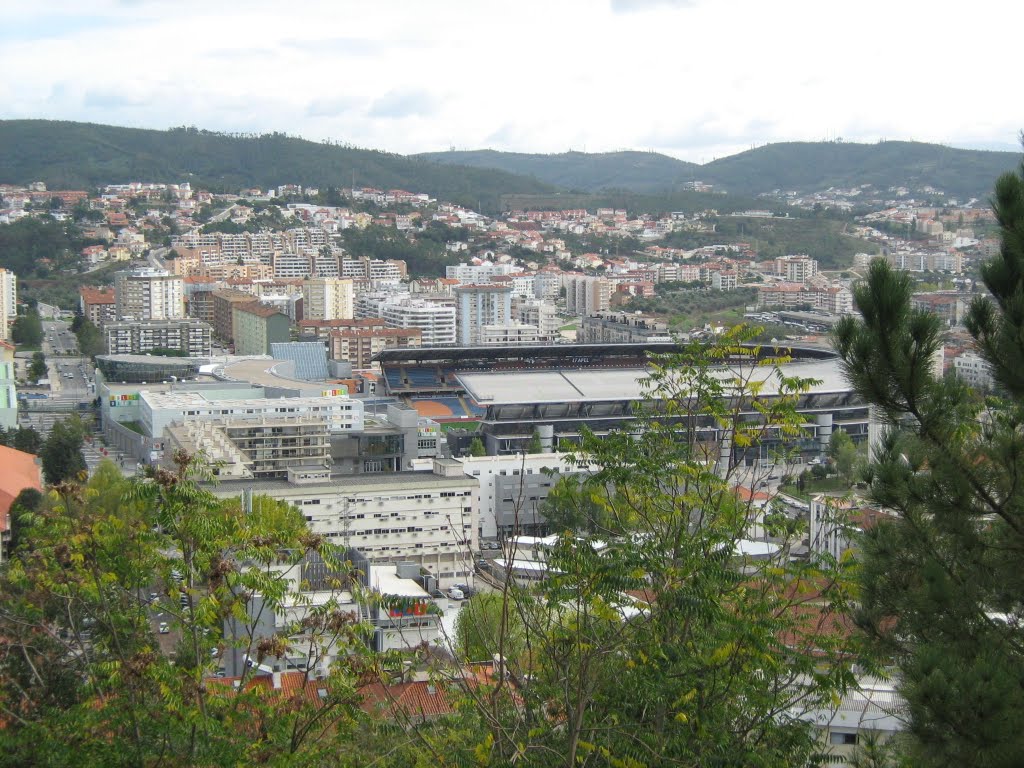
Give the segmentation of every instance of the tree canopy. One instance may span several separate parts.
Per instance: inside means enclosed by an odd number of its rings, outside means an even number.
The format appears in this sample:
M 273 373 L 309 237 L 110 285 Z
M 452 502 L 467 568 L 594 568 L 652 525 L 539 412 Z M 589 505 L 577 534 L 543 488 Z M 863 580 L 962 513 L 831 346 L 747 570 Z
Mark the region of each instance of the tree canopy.
M 974 300 L 966 323 L 995 378 L 997 393 L 984 399 L 957 379 L 936 376 L 933 361 L 943 341 L 938 317 L 910 308 L 911 281 L 882 262 L 873 262 L 868 281 L 854 292 L 861 317 L 844 319 L 835 330 L 836 345 L 851 381 L 889 427 L 875 448 L 869 475 L 871 497 L 895 515 L 870 529 L 864 539 L 862 623 L 898 668 L 901 690 L 908 702 L 916 765 L 1012 766 L 1024 750 L 1024 655 L 1019 626 L 1024 578 L 1019 559 L 1024 547 L 1024 493 L 1018 480 L 1024 468 L 1024 209 L 1024 178 L 1008 173 L 997 182 L 994 207 L 1002 233 L 1000 252 L 981 271 L 992 297 Z

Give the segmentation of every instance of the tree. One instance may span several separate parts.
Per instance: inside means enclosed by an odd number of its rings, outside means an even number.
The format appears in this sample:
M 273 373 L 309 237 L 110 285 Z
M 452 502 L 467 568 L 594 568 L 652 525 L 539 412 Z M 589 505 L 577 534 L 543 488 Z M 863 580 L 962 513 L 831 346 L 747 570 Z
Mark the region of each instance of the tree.
M 475 595 L 464 604 L 455 623 L 455 648 L 459 658 L 469 661 L 487 661 L 493 659 L 496 654 L 506 658 L 519 660 L 525 649 L 523 624 L 517 612 L 508 610 L 508 606 L 499 593 L 482 592 Z
M 721 440 L 728 436 L 734 446 L 747 446 L 780 434 L 796 439 L 802 435 L 797 404 L 812 382 L 783 376 L 772 358 L 759 365 L 745 343 L 757 330 L 739 328 L 706 345 L 693 342 L 677 354 L 654 358 L 645 409 L 631 428 L 605 435 L 585 434 L 576 461 L 599 468 L 579 484 L 589 501 L 601 507 L 601 530 L 559 534 L 541 550 L 548 571 L 534 586 L 520 585 L 506 573 L 505 614 L 522 621 L 524 652 L 504 655 L 509 678 L 517 684 L 522 707 L 502 712 L 496 704 L 500 685 L 476 702 L 487 730 L 490 759 L 532 765 L 687 765 L 774 766 L 806 764 L 818 748 L 815 733 L 800 713 L 830 704 L 852 682 L 850 666 L 857 657 L 837 618 L 849 610 L 853 596 L 850 564 L 813 556 L 805 562 L 790 558 L 786 538 L 766 560 L 747 559 L 740 544 L 761 512 L 735 492 L 737 467 L 721 465 Z M 765 379 L 775 379 L 780 396 L 762 395 Z M 739 419 L 746 409 L 763 414 L 757 424 Z M 723 379 L 714 370 L 727 359 L 733 376 Z M 804 596 L 815 593 L 813 610 Z
M 37 346 L 41 345 L 44 335 L 41 319 L 36 309 L 32 308 L 24 314 L 18 316 L 11 328 L 11 338 L 16 344 L 28 346 Z
M 87 319 L 83 318 L 76 329 L 74 325 L 72 327 L 77 339 L 80 353 L 84 356 L 94 357 L 107 351 L 104 335 L 97 326 Z
M 84 428 L 80 421 L 76 418 L 56 422 L 42 446 L 40 455 L 42 460 L 44 478 L 48 484 L 55 485 L 76 478 L 80 472 L 86 471 L 87 467 L 82 454 L 82 448 L 84 440 Z
M 852 480 L 856 467 L 858 455 L 856 446 L 850 436 L 844 430 L 836 430 L 832 435 L 829 442 L 828 453 L 829 458 L 834 462 L 837 472 L 848 482 Z
M 343 754 L 359 717 L 357 687 L 361 669 L 370 669 L 365 628 L 354 615 L 340 610 L 337 593 L 361 589 L 333 546 L 309 533 L 295 508 L 258 496 L 249 512 L 237 500 L 219 501 L 196 484 L 200 464 L 179 453 L 174 469 L 157 469 L 143 479 L 125 479 L 111 462 L 103 462 L 86 486 L 66 482 L 25 522 L 23 548 L 0 574 L 0 634 L 5 638 L 0 660 L 0 708 L 5 720 L 0 737 L 4 764 L 165 766 L 254 764 L 354 766 L 367 763 Z M 235 687 L 212 682 L 218 662 L 214 649 L 233 650 L 263 666 L 284 655 L 308 657 L 311 669 L 323 663 L 322 653 L 330 647 L 339 654 L 328 676 L 317 681 L 314 697 L 306 695 L 311 673 L 305 673 L 297 696 L 252 684 L 258 670 L 247 666 Z M 303 564 L 315 555 L 331 575 L 315 606 L 293 590 Z M 281 633 L 261 638 L 245 630 L 256 593 L 270 612 L 292 606 L 276 623 Z M 172 598 L 159 606 L 176 639 L 177 658 L 163 652 L 155 627 L 156 613 L 147 595 L 154 590 Z M 385 655 L 373 659 L 384 675 L 391 672 Z M 226 626 L 242 626 L 244 631 L 227 634 Z
M 16 430 L 8 433 L 9 442 L 6 444 L 17 450 L 32 454 L 38 454 L 42 446 L 42 439 L 39 433 L 32 427 L 19 426 Z
M 474 437 L 471 441 L 468 450 L 469 457 L 479 457 L 486 456 L 487 454 L 485 447 L 480 437 Z
M 541 438 L 539 430 L 535 427 L 526 446 L 526 454 L 536 454 L 543 453 Z
M 42 352 L 34 352 L 30 363 L 28 369 L 29 378 L 35 380 L 47 378 L 48 370 L 45 357 Z
M 846 318 L 835 328 L 835 342 L 850 381 L 888 425 L 868 473 L 871 497 L 896 515 L 869 530 L 863 539 L 863 587 L 861 623 L 898 668 L 901 692 L 908 702 L 916 765 L 1015 766 L 1024 750 L 1024 651 L 1019 628 L 1024 580 L 1019 557 L 1024 548 L 1024 490 L 1018 480 L 1024 468 L 1024 273 L 1024 177 L 1010 173 L 997 180 L 994 207 L 1002 238 L 1000 252 L 980 270 L 992 299 L 975 298 L 965 322 L 995 379 L 998 394 L 983 398 L 957 379 L 935 377 L 932 362 L 942 345 L 942 323 L 936 316 L 911 308 L 912 281 L 880 260 L 872 263 L 867 283 L 854 291 L 861 318 Z

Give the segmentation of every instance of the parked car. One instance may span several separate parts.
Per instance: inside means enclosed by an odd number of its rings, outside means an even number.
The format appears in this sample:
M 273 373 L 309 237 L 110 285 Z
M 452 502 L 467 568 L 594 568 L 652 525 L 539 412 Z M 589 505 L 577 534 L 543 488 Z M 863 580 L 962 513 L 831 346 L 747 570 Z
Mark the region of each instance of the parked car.
M 169 629 L 169 625 L 165 622 L 161 622 L 159 625 L 158 630 L 160 634 L 168 634 L 170 630 Z
M 456 587 L 453 587 L 449 590 L 448 597 L 453 600 L 461 600 L 465 599 L 465 595 L 462 590 Z

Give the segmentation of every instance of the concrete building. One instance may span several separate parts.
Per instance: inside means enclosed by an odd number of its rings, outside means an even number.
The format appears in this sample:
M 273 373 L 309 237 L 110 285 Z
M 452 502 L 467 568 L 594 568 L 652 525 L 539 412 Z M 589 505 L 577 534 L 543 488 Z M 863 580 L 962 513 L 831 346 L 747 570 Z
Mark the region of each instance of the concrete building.
M 361 550 L 371 563 L 390 562 L 410 562 L 427 571 L 444 587 L 473 578 L 473 554 L 478 548 L 476 498 L 477 480 L 465 475 L 459 462 L 448 459 L 438 459 L 430 472 L 408 472 L 352 476 L 339 483 L 327 471 L 292 477 L 291 481 L 271 481 L 225 480 L 210 489 L 217 497 L 228 498 L 240 496 L 245 489 L 294 505 L 302 512 L 312 532 L 326 536 L 333 544 Z
M 610 281 L 605 278 L 592 276 L 568 274 L 563 276 L 563 286 L 566 292 L 566 309 L 571 314 L 582 316 L 586 316 L 607 311 L 610 306 L 612 290 Z
M 779 257 L 774 260 L 774 274 L 789 282 L 803 283 L 818 273 L 818 261 L 805 255 L 788 255 L 790 256 Z
M 213 332 L 219 339 L 227 343 L 233 343 L 235 334 L 233 309 L 237 306 L 245 305 L 253 302 L 254 298 L 252 294 L 243 291 L 231 289 L 223 289 L 212 293 Z
M 161 350 L 167 350 L 184 353 L 187 357 L 209 357 L 212 353 L 212 328 L 208 324 L 198 320 L 188 319 L 177 320 L 129 321 L 106 322 L 103 326 L 107 355 L 131 354 L 142 355 Z
M 367 257 L 343 257 L 341 263 L 342 277 L 353 279 L 358 279 L 375 283 L 379 281 L 400 281 L 407 278 L 407 269 L 406 262 L 402 260 L 380 260 Z
M 137 393 L 139 426 L 151 437 L 160 437 L 167 426 L 198 420 L 233 422 L 249 421 L 255 423 L 270 419 L 312 417 L 325 422 L 330 433 L 362 432 L 364 425 L 363 405 L 361 401 L 348 398 L 346 394 L 312 397 L 266 398 L 218 398 L 215 392 L 189 391 L 156 391 L 142 390 Z
M 504 326 L 510 323 L 512 290 L 510 286 L 487 284 L 470 284 L 456 287 L 454 291 L 457 302 L 458 343 L 462 346 L 476 346 L 482 343 L 481 334 L 484 326 Z
M 116 300 L 114 289 L 104 289 L 84 286 L 79 289 L 80 299 L 80 309 L 83 316 L 94 325 L 100 327 L 105 323 L 117 320 Z
M 665 321 L 639 314 L 624 312 L 605 312 L 583 317 L 577 339 L 578 343 L 623 343 L 672 342 L 672 336 Z
M 18 406 L 16 384 L 15 357 L 15 347 L 4 340 L 0 340 L 0 427 L 7 429 L 15 429 L 18 425 Z
M 970 386 L 978 390 L 989 391 L 994 387 L 995 382 L 990 364 L 975 352 L 967 352 L 954 359 L 954 369 L 957 376 Z
M 500 346 L 513 345 L 536 344 L 540 341 L 539 332 L 536 326 L 516 323 L 509 323 L 500 325 L 485 325 L 480 328 L 477 340 L 477 346 Z
M 272 343 L 290 342 L 290 331 L 291 325 L 289 317 L 275 307 L 261 304 L 256 301 L 248 304 L 236 305 L 232 307 L 235 353 L 239 355 L 265 355 L 270 354 Z
M 143 268 L 130 272 L 120 272 L 115 275 L 115 298 L 117 319 L 153 320 L 178 319 L 185 317 L 184 290 L 183 279 L 164 270 L 148 268 Z
M 562 476 L 579 474 L 581 470 L 564 453 L 544 453 L 540 454 L 520 454 L 457 458 L 466 474 L 478 480 L 479 488 L 476 493 L 477 508 L 479 513 L 477 523 L 480 540 L 493 539 L 499 535 L 534 533 L 543 527 L 545 523 L 540 508 L 552 488 Z
M 287 479 L 290 471 L 326 468 L 330 466 L 330 439 L 327 421 L 321 415 L 265 415 L 257 419 L 232 418 L 220 419 L 189 419 L 164 427 L 164 465 L 171 465 L 176 452 L 181 449 L 193 456 L 201 451 L 213 468 L 214 475 L 222 478 Z
M 329 357 L 334 360 L 348 360 L 352 365 L 353 369 L 364 370 L 372 367 L 372 358 L 382 350 L 391 348 L 422 347 L 423 332 L 418 328 L 401 329 L 397 328 L 348 328 L 330 332 L 327 342 Z
M 381 308 L 383 318 L 388 328 L 409 329 L 419 329 L 421 333 L 422 346 L 448 346 L 456 344 L 456 311 L 454 307 L 441 305 L 436 303 L 405 298 L 384 303 Z
M 353 284 L 351 279 L 333 278 L 309 278 L 303 282 L 303 319 L 320 320 L 353 319 Z
M 537 328 L 539 340 L 543 342 L 553 341 L 558 338 L 561 321 L 558 315 L 556 307 L 550 302 L 538 299 L 518 301 L 514 305 L 514 314 L 519 323 L 526 325 L 531 325 Z
M 10 328 L 17 315 L 17 275 L 12 271 L 0 267 L 0 340 L 10 339 Z

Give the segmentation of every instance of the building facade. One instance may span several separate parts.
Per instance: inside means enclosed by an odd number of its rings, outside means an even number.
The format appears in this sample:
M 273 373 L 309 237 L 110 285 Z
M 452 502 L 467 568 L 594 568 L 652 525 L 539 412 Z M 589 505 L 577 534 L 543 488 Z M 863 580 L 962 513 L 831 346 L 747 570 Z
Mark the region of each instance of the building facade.
M 212 329 L 210 325 L 199 320 L 185 319 L 156 321 L 126 321 L 106 322 L 103 327 L 107 355 L 135 354 L 143 355 L 164 350 L 180 353 L 188 357 L 209 357 L 212 353 Z
M 271 353 L 271 344 L 289 342 L 291 325 L 289 317 L 274 307 L 253 302 L 248 304 L 233 307 L 234 344 L 236 355 L 267 355 Z
M 511 310 L 512 290 L 510 286 L 487 284 L 471 284 L 456 287 L 454 291 L 457 302 L 458 343 L 462 346 L 476 346 L 482 343 L 482 329 L 486 326 L 503 326 L 511 323 Z
M 152 269 L 140 269 L 130 272 L 120 272 L 115 275 L 115 296 L 117 319 L 154 320 L 177 319 L 185 317 L 184 290 L 183 279 L 164 270 Z
M 351 319 L 353 315 L 353 284 L 351 279 L 333 278 L 311 278 L 303 281 L 303 319 L 320 320 Z

